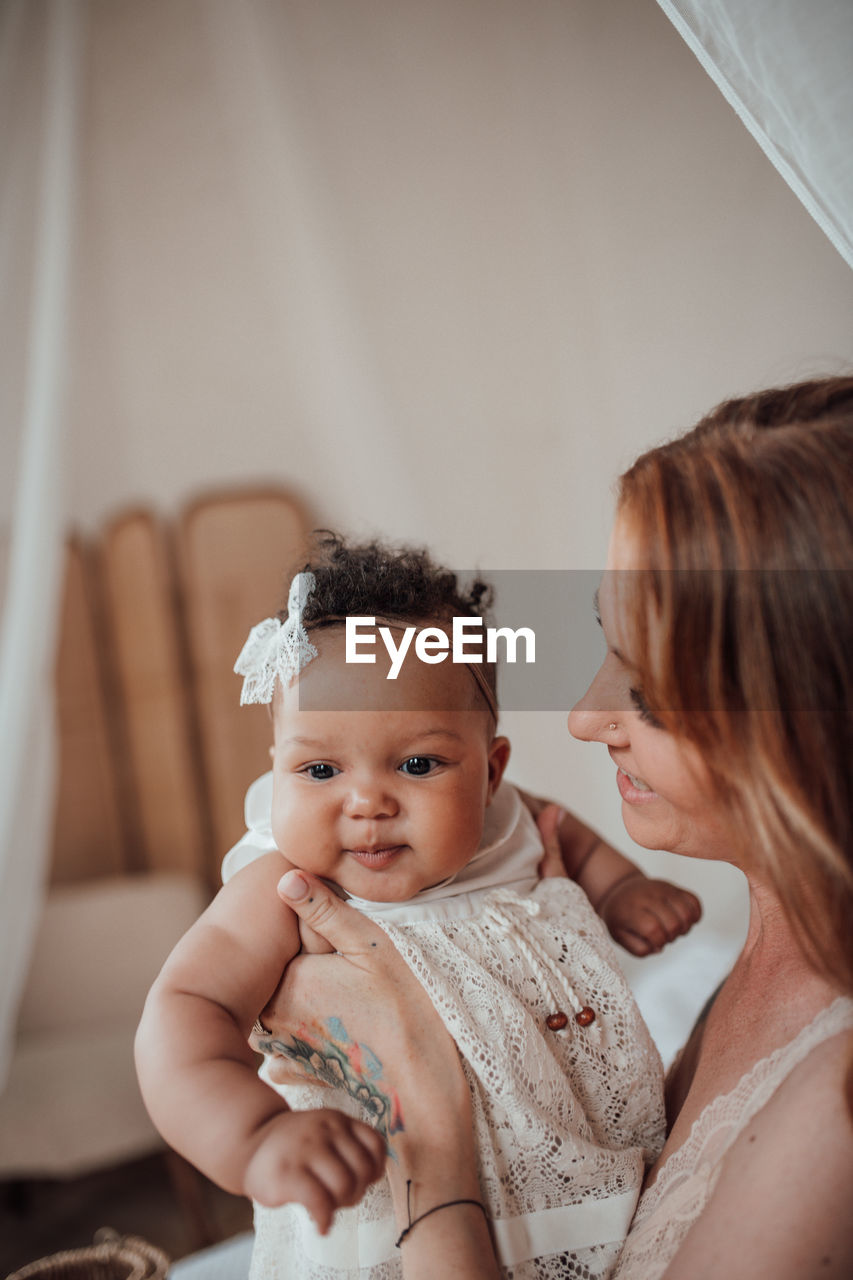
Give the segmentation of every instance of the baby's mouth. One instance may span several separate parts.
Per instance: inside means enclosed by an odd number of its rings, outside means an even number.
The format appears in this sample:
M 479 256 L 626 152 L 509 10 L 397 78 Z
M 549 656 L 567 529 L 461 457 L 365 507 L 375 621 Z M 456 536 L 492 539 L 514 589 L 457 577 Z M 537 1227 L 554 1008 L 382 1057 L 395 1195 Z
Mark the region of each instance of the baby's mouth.
M 344 851 L 351 856 L 362 865 L 372 869 L 383 869 L 391 864 L 406 846 L 400 845 L 387 845 L 385 846 L 373 846 L 358 848 L 350 848 Z

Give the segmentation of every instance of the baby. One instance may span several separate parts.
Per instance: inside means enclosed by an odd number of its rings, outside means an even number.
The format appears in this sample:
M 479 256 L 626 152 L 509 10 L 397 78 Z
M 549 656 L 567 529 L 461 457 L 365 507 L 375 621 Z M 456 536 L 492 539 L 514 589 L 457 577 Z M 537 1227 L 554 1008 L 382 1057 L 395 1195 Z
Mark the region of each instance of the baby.
M 496 733 L 495 670 L 490 664 L 425 663 L 409 652 L 394 681 L 377 645 L 375 664 L 346 661 L 345 618 L 370 616 L 399 638 L 407 625 L 447 634 L 455 616 L 482 616 L 483 584 L 463 596 L 454 576 L 419 553 L 348 547 L 330 538 L 318 560 L 294 581 L 288 615 L 254 629 L 237 665 L 246 677 L 243 701 L 271 701 L 274 733 L 271 819 L 250 813 L 253 830 L 226 858 L 224 889 L 171 954 L 149 996 L 136 1044 L 140 1080 L 148 1109 L 167 1141 L 221 1185 L 257 1201 L 252 1277 L 310 1280 L 333 1276 L 378 1280 L 402 1274 L 388 1180 L 375 1181 L 400 1118 L 394 1093 L 366 1046 L 350 1043 L 344 1027 L 304 1028 L 289 1042 L 255 1028 L 271 1088 L 259 1079 L 246 1040 L 301 942 L 296 918 L 275 892 L 283 871 L 293 865 L 329 880 L 383 926 L 422 983 L 457 1043 L 472 1093 L 482 1191 L 502 1264 L 514 1277 L 607 1276 L 618 1255 L 648 1162 L 658 1151 L 664 1135 L 661 1063 L 621 973 L 612 945 L 579 884 L 561 877 L 539 880 L 542 841 L 519 792 L 502 781 L 510 744 Z M 649 905 L 656 916 L 663 889 L 606 846 L 594 844 L 566 859 L 612 904 L 626 889 L 619 927 L 638 936 L 637 951 L 658 946 L 657 926 L 643 943 Z M 328 1086 L 275 1083 L 283 1059 L 299 1062 Z M 317 1212 L 318 1194 L 339 1211 L 330 1234 L 320 1234 L 301 1205 Z M 688 925 L 698 914 L 693 896 L 663 885 L 664 895 Z

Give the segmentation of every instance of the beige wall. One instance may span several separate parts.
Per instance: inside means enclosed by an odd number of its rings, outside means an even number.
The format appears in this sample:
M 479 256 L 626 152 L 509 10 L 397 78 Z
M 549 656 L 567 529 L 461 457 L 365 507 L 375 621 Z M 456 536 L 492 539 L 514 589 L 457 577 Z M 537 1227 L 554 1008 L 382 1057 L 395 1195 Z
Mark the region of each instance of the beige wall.
M 239 5 L 226 0 L 94 0 L 86 62 L 72 513 L 87 524 L 126 500 L 146 499 L 170 507 L 201 485 L 271 475 L 297 486 L 322 520 L 428 539 L 456 561 L 508 566 L 598 564 L 608 521 L 607 485 L 625 458 L 729 392 L 842 364 L 853 355 L 853 277 L 756 146 L 652 0 L 610 0 L 603 4 L 478 0 L 331 0 Z
M 88 34 L 70 497 L 72 517 L 88 526 L 130 500 L 170 509 L 201 488 L 260 478 L 280 480 L 302 495 L 319 523 L 427 541 L 454 564 L 488 567 L 596 567 L 604 557 L 614 475 L 640 448 L 678 429 L 725 394 L 849 365 L 853 352 L 853 277 L 651 0 L 357 0 L 298 0 L 240 5 L 223 0 L 93 0 Z M 509 717 L 516 744 L 516 777 L 572 800 L 615 837 L 620 831 L 613 781 L 600 754 L 569 744 L 560 715 Z

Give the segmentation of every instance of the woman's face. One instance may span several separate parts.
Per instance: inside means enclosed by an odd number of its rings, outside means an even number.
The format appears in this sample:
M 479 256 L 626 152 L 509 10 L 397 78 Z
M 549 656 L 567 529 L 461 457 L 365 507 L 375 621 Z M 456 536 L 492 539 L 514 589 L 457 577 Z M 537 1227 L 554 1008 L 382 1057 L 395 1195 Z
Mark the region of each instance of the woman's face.
M 730 858 L 733 843 L 718 801 L 714 797 L 708 772 L 696 748 L 659 727 L 645 703 L 626 638 L 623 604 L 620 600 L 621 571 L 649 568 L 640 561 L 637 542 L 625 517 L 617 517 L 610 543 L 607 566 L 598 594 L 600 618 L 608 652 L 589 689 L 569 714 L 569 731 L 578 739 L 605 743 L 616 768 L 616 784 L 622 800 L 622 816 L 628 834 L 643 847 L 714 859 Z

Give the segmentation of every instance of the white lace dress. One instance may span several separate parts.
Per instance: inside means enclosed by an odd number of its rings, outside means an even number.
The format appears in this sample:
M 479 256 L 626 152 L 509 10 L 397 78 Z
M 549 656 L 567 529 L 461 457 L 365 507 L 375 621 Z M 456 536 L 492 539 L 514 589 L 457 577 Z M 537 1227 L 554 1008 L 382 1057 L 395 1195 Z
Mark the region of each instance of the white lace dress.
M 520 1280 L 607 1277 L 611 1274 L 636 1205 L 646 1163 L 655 1158 L 663 1142 L 662 1070 L 659 1056 L 620 971 L 614 947 L 582 891 L 567 879 L 537 880 L 536 866 L 541 853 L 537 830 L 515 790 L 505 785 L 488 811 L 488 830 L 476 859 L 451 883 L 436 887 L 409 903 L 357 905 L 378 919 L 423 985 L 460 1049 L 473 1100 L 481 1186 L 505 1276 Z M 403 1275 L 387 1179 L 373 1186 L 357 1208 L 339 1211 L 330 1234 L 322 1238 L 301 1206 L 256 1210 L 252 1280 L 389 1280 Z M 279 1090 L 294 1107 L 329 1106 L 360 1115 L 350 1096 L 308 1086 L 285 1086 Z M 257 814 L 254 832 L 235 848 L 228 875 L 258 843 Z M 560 1011 L 569 1015 L 564 1029 L 548 1030 L 545 1018 Z M 589 1026 L 578 1025 L 574 1014 L 586 1006 L 596 1014 Z
M 696 1119 L 687 1139 L 663 1164 L 653 1184 L 643 1193 L 615 1274 L 621 1280 L 659 1280 L 713 1194 L 727 1151 L 794 1069 L 819 1045 L 836 1034 L 853 1027 L 853 999 L 841 997 L 821 1011 L 794 1039 L 754 1065 L 740 1080 L 732 1091 L 713 1100 Z

